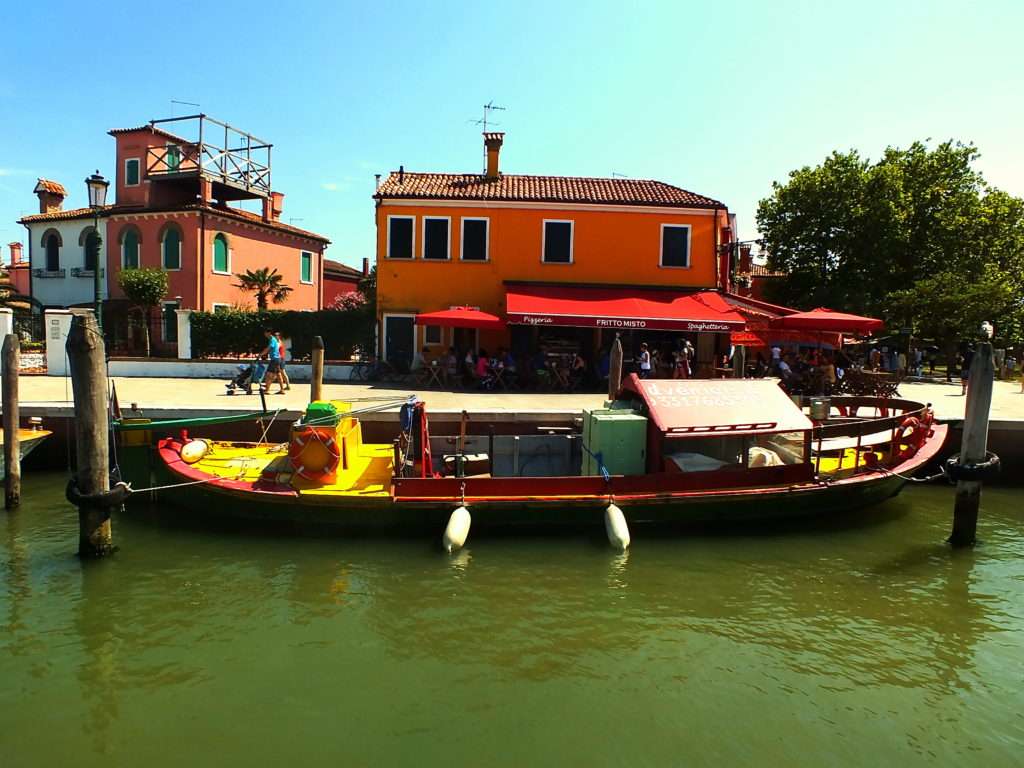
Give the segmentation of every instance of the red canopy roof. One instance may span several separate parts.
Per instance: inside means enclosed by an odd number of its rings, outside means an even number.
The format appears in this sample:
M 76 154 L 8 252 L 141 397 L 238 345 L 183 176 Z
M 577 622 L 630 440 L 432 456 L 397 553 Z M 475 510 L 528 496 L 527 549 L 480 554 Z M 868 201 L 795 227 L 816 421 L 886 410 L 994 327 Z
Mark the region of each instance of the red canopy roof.
M 500 318 L 472 307 L 459 306 L 440 311 L 417 314 L 415 318 L 415 324 L 440 326 L 444 327 L 501 330 L 507 326 Z
M 649 416 L 658 430 L 669 435 L 722 434 L 759 434 L 810 430 L 814 425 L 803 412 L 772 379 L 688 379 L 642 380 L 632 373 L 623 384 L 623 393 L 630 393 L 644 401 L 648 408 Z
M 836 332 L 869 333 L 881 329 L 884 325 L 883 321 L 879 319 L 832 311 L 826 308 L 817 308 L 808 312 L 800 312 L 775 319 L 770 323 L 773 327 L 796 330 Z
M 677 291 L 619 287 L 588 287 L 537 285 L 511 285 L 507 290 L 507 313 L 509 323 L 521 324 L 628 329 L 728 332 L 745 328 L 745 321 L 717 292 L 709 291 L 688 294 Z

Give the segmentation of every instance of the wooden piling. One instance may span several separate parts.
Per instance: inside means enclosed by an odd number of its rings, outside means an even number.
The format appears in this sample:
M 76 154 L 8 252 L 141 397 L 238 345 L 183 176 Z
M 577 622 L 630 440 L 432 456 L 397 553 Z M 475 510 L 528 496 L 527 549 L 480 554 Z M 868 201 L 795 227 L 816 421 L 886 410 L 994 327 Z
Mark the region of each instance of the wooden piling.
M 960 455 L 960 465 L 970 465 L 980 463 L 986 459 L 990 409 L 993 390 L 994 373 L 991 343 L 986 341 L 978 343 L 970 368 L 964 424 Z M 948 541 L 955 547 L 972 546 L 976 540 L 976 530 L 981 494 L 981 480 L 958 480 L 956 490 L 953 529 Z
M 311 371 L 311 387 L 310 402 L 322 400 L 323 377 L 324 361 L 324 343 L 321 336 L 314 336 L 312 344 Z
M 621 341 L 617 333 L 610 351 L 608 387 L 608 396 L 609 400 L 614 400 L 621 388 L 623 361 L 623 351 Z
M 95 316 L 88 314 L 77 314 L 72 321 L 66 345 L 72 383 L 75 413 L 76 477 L 78 492 L 85 496 L 109 492 L 109 453 L 107 383 L 105 360 L 105 346 Z M 87 558 L 102 557 L 113 552 L 112 533 L 108 507 L 83 503 L 79 508 L 80 535 L 79 540 L 79 556 Z
M 20 365 L 20 340 L 16 334 L 8 334 L 3 341 L 2 350 L 2 401 L 4 444 L 5 488 L 5 509 L 12 509 L 20 506 L 21 488 L 20 449 L 19 434 L 20 421 L 18 388 Z

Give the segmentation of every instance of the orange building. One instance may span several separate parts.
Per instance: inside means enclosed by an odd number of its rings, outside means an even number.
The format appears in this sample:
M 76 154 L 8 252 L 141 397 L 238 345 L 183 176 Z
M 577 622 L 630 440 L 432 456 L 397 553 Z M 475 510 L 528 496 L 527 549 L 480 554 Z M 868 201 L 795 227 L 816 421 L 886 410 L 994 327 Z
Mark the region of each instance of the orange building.
M 105 240 L 105 274 L 101 275 L 104 299 L 104 329 L 115 350 L 126 342 L 128 305 L 117 281 L 122 268 L 155 267 L 167 271 L 169 288 L 158 318 L 150 318 L 155 348 L 170 348 L 177 340 L 176 308 L 212 311 L 228 307 L 255 308 L 255 296 L 236 287 L 238 273 L 265 268 L 276 269 L 292 291 L 278 309 L 320 310 L 324 252 L 329 239 L 281 221 L 284 195 L 271 188 L 270 144 L 204 115 L 153 121 L 140 127 L 110 130 L 116 142 L 114 201 L 100 212 L 101 237 Z M 33 287 L 47 305 L 91 304 L 93 272 L 85 254 L 85 244 L 92 231 L 94 212 L 87 208 L 64 210 L 65 187 L 42 179 L 35 190 L 40 197 L 40 213 L 20 219 L 29 229 L 30 256 L 38 285 Z M 260 211 L 243 210 L 239 204 L 247 201 L 260 205 Z
M 615 332 L 636 337 L 689 336 L 708 364 L 717 349 L 728 346 L 729 330 L 742 329 L 742 321 L 722 299 L 729 269 L 722 245 L 731 239 L 728 210 L 721 202 L 662 182 L 647 180 L 511 175 L 500 172 L 499 161 L 504 133 L 484 133 L 488 167 L 483 174 L 412 173 L 401 169 L 391 173 L 376 191 L 377 271 L 380 353 L 391 361 L 406 359 L 423 346 L 439 349 L 506 346 L 523 355 L 543 344 L 577 346 L 589 357 L 607 345 Z M 415 315 L 454 307 L 469 305 L 508 321 L 507 329 L 479 330 L 414 325 Z

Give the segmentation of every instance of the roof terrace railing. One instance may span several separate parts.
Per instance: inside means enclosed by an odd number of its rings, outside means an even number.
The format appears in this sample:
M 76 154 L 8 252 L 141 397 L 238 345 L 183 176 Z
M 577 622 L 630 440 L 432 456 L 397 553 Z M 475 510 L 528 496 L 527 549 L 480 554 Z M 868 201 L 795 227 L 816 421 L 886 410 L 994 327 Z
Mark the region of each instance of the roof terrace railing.
M 271 145 L 246 132 L 202 114 L 150 121 L 150 126 L 167 136 L 168 142 L 162 147 L 150 147 L 147 153 L 146 175 L 159 177 L 202 176 L 259 196 L 269 196 L 271 189 Z

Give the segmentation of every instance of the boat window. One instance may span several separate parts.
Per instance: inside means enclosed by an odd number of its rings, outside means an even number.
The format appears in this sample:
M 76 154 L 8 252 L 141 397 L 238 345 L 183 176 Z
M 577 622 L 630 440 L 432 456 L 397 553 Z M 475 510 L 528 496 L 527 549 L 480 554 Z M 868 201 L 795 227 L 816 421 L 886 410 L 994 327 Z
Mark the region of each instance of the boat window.
M 738 468 L 742 466 L 744 451 L 744 437 L 735 435 L 709 437 L 708 436 L 666 439 L 663 454 L 667 463 L 673 464 L 675 469 L 684 472 L 694 472 L 709 471 L 727 468 Z
M 751 468 L 800 464 L 805 463 L 804 446 L 804 432 L 787 432 L 752 436 L 749 443 L 747 453 L 747 466 Z

